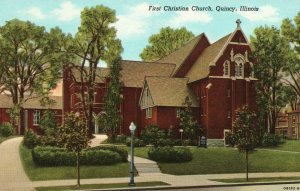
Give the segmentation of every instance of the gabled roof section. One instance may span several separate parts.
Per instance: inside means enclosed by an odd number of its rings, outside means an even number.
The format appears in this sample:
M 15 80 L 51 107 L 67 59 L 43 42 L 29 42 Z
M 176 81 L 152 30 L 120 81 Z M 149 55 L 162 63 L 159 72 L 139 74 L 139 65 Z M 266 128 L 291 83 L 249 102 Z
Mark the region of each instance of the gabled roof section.
M 145 75 L 146 76 L 171 76 L 174 70 L 175 66 L 174 64 L 162 63 L 149 62 L 133 61 L 129 61 L 123 60 L 121 63 L 122 67 L 121 74 L 121 79 L 125 87 L 135 87 L 142 88 L 144 84 Z
M 145 76 L 170 76 L 173 72 L 176 64 L 148 62 L 122 60 L 121 63 L 122 70 L 121 71 L 121 81 L 125 87 L 138 87 L 142 89 Z M 96 83 L 105 83 L 105 78 L 109 77 L 110 68 L 97 68 L 96 75 Z M 76 82 L 80 82 L 80 68 L 72 68 L 72 71 L 74 78 Z
M 199 107 L 199 105 L 195 95 L 194 94 L 188 87 L 187 85 L 188 79 L 186 78 L 182 78 L 162 77 L 146 77 L 145 80 L 147 84 L 153 101 L 155 106 L 159 106 L 180 107 L 184 107 L 183 103 L 188 95 L 192 102 L 192 107 Z
M 103 83 L 105 82 L 105 78 L 109 76 L 109 72 L 110 72 L 109 68 L 99 68 L 101 67 L 97 68 L 96 73 L 96 77 L 95 82 L 98 83 Z M 73 76 L 73 79 L 77 82 L 81 82 L 80 75 L 81 77 L 80 71 L 80 67 L 72 67 L 71 72 Z M 88 73 L 88 69 L 86 67 L 86 69 Z
M 45 107 L 46 106 L 42 106 L 38 98 L 32 98 L 27 100 L 23 105 L 24 109 L 62 109 L 62 96 L 49 96 L 50 98 L 51 99 L 55 101 L 55 102 L 53 105 Z M 5 94 L 0 94 L 0 108 L 12 108 L 13 106 L 12 98 L 9 96 Z M 26 99 L 29 97 L 25 98 Z
M 209 73 L 209 69 L 210 65 L 226 44 L 231 35 L 232 34 L 229 34 L 215 42 L 205 49 L 195 62 L 187 74 L 186 77 L 189 78 L 189 82 L 197 81 L 198 80 L 207 77 Z
M 173 63 L 176 65 L 175 68 L 174 72 L 176 72 L 178 70 L 185 60 L 191 53 L 200 40 L 202 38 L 206 38 L 205 34 L 203 33 L 199 35 L 192 39 L 183 46 L 166 56 L 162 58 L 155 62 L 164 63 Z

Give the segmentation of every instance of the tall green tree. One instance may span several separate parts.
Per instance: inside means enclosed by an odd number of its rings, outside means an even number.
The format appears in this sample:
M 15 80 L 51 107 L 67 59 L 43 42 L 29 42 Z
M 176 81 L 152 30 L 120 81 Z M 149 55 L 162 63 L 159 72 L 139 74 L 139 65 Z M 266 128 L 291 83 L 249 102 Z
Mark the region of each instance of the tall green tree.
M 288 55 L 288 59 L 285 66 L 283 68 L 286 74 L 286 76 L 283 80 L 284 82 L 294 89 L 294 90 L 297 94 L 299 98 L 300 94 L 300 34 L 300 12 L 298 12 L 293 21 L 287 18 L 282 21 L 281 29 L 281 33 L 284 38 L 289 42 L 290 46 L 290 50 L 287 55 Z
M 58 129 L 56 121 L 55 113 L 54 112 L 50 110 L 46 110 L 43 114 L 40 121 L 40 126 L 43 132 L 43 136 L 41 137 L 41 141 L 43 145 L 57 146 L 58 145 L 57 140 L 58 133 Z
M 140 55 L 141 59 L 145 61 L 155 61 L 173 52 L 177 49 L 181 47 L 194 37 L 194 34 L 186 29 L 187 28 L 183 27 L 179 29 L 173 29 L 169 27 L 165 27 L 160 29 L 160 32 L 149 37 L 149 43 L 150 44 L 145 47 Z
M 71 67 L 75 67 L 79 68 L 80 74 L 80 83 L 81 81 L 80 92 L 81 102 L 83 107 L 82 111 L 86 120 L 87 125 L 89 129 L 89 137 L 93 132 L 93 117 L 94 95 L 96 85 L 96 78 L 105 78 L 97 72 L 98 65 L 101 61 L 105 62 L 109 66 L 112 64 L 113 60 L 120 57 L 122 50 L 121 41 L 116 36 L 116 29 L 111 25 L 117 21 L 115 11 L 107 7 L 98 4 L 97 6 L 88 8 L 86 7 L 81 13 L 81 23 L 75 36 L 72 46 L 70 46 L 68 50 L 69 54 L 73 56 L 72 65 Z
M 189 97 L 186 97 L 184 103 L 182 104 L 186 107 L 180 111 L 180 123 L 179 127 L 183 129 L 183 133 L 187 139 L 189 139 L 193 140 L 197 139 L 197 136 L 199 136 L 202 130 L 200 127 L 199 123 L 194 119 L 192 110 L 191 105 L 192 107 L 192 103 Z
M 14 106 L 12 112 L 11 110 L 12 117 L 19 116 L 19 125 L 18 132 L 24 135 L 24 120 L 23 105 L 33 94 L 34 97 L 47 96 L 49 91 L 55 87 L 61 73 L 61 68 L 62 64 L 65 60 L 64 49 L 67 37 L 59 28 L 52 28 L 48 33 L 43 26 L 38 26 L 28 21 L 27 22 L 16 19 L 7 21 L 5 25 L 0 28 L 0 92 L 8 94 L 12 99 Z
M 285 106 L 284 99 L 282 91 L 283 91 L 282 76 L 282 70 L 287 61 L 287 54 L 289 49 L 288 44 L 286 40 L 280 36 L 280 31 L 274 27 L 261 27 L 255 28 L 254 35 L 255 36 L 251 36 L 251 44 L 253 52 L 253 55 L 258 64 L 256 65 L 255 70 L 255 74 L 259 81 L 257 84 L 257 101 L 259 109 L 259 119 L 261 119 L 261 125 L 267 128 L 270 133 L 274 134 L 275 132 L 276 118 L 277 120 L 278 113 L 283 106 Z
M 241 108 L 239 108 L 236 112 L 236 118 L 234 124 L 233 131 L 233 135 L 236 141 L 236 145 L 239 151 L 240 152 L 245 153 L 246 165 L 246 179 L 248 182 L 249 161 L 249 154 L 254 151 L 258 144 L 257 129 L 257 124 L 256 115 L 252 112 L 245 106 Z
M 108 90 L 105 96 L 104 101 L 104 109 L 105 113 L 102 117 L 102 122 L 103 122 L 102 126 L 103 126 L 106 133 L 111 141 L 115 141 L 121 121 L 120 110 L 120 105 L 122 100 L 121 97 L 120 93 L 121 89 L 120 76 L 121 78 L 120 71 L 121 71 L 120 58 L 117 58 L 112 64 L 110 68 Z
M 61 146 L 65 148 L 70 152 L 74 152 L 76 155 L 76 161 L 77 167 L 76 165 L 77 173 L 77 187 L 80 187 L 80 154 L 82 150 L 88 147 L 89 142 L 88 133 L 88 129 L 85 123 L 80 117 L 79 115 L 75 115 L 74 113 L 69 113 L 68 115 L 67 113 L 64 122 L 64 124 L 59 128 L 58 139 Z

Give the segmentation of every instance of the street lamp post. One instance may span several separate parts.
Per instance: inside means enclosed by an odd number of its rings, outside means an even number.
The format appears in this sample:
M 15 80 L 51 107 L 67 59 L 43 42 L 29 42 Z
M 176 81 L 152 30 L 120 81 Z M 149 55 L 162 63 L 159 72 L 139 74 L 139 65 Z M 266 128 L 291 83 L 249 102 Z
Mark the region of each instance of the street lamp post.
M 134 142 L 133 138 L 134 136 L 134 132 L 136 128 L 136 126 L 132 121 L 129 127 L 129 128 L 131 132 L 131 154 L 130 169 L 130 179 L 129 186 L 135 186 L 134 179 L 134 146 L 133 142 Z
M 183 136 L 183 129 L 179 129 L 179 131 L 181 135 L 181 143 L 183 146 L 182 134 Z

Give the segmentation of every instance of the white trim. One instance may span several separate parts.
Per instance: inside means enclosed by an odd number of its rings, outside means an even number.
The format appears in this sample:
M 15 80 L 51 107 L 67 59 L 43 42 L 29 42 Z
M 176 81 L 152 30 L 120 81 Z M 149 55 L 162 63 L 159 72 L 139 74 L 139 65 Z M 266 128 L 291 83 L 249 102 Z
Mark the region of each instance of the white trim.
M 223 74 L 224 78 L 225 76 L 229 77 L 230 75 L 230 61 L 226 60 L 223 64 Z M 227 74 L 225 74 L 226 68 L 227 70 Z
M 251 77 L 249 79 L 252 81 L 257 81 L 259 79 Z
M 249 44 L 247 43 L 242 43 L 234 42 L 230 42 L 227 44 L 238 45 L 244 45 L 249 46 Z
M 35 126 L 39 126 L 40 124 L 41 115 L 40 117 L 41 113 L 40 110 L 34 110 L 33 113 L 33 125 Z
M 157 105 L 149 105 L 141 107 L 141 109 L 145 109 L 151 107 L 155 107 Z
M 213 78 L 226 79 L 230 79 L 230 76 L 209 76 L 209 78 Z
M 243 31 L 242 31 L 240 27 L 237 27 L 233 33 L 231 33 L 231 34 L 226 42 L 217 56 L 209 65 L 210 66 L 215 66 L 217 61 L 218 61 L 218 60 L 223 54 L 226 48 L 231 41 L 234 36 L 235 35 L 237 31 L 241 31 L 241 32 L 245 39 L 247 44 L 249 44 L 249 42 Z

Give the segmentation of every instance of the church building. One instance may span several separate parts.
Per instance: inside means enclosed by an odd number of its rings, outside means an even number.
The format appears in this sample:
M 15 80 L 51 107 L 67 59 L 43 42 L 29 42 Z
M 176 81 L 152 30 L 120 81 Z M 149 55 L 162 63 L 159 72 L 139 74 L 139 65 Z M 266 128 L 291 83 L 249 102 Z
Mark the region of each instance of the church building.
M 226 132 L 232 130 L 234 119 L 235 121 L 235 110 L 245 105 L 251 110 L 256 110 L 255 87 L 256 79 L 253 72 L 253 68 L 256 63 L 249 58 L 251 51 L 249 43 L 240 26 L 240 22 L 238 19 L 236 29 L 231 33 L 225 36 L 213 43 L 212 44 L 204 33 L 200 34 L 172 53 L 154 62 L 133 61 L 125 60 L 121 60 L 122 101 L 120 108 L 122 119 L 122 123 L 119 129 L 119 134 L 129 134 L 129 126 L 131 122 L 136 123 L 138 134 L 150 124 L 157 124 L 163 129 L 173 128 L 177 133 L 179 130 L 179 113 L 187 96 L 192 102 L 192 108 L 194 117 L 204 129 L 206 135 L 208 139 L 223 139 Z M 74 69 L 66 69 L 63 74 L 63 113 L 72 111 L 79 112 L 81 107 L 80 100 L 78 95 L 80 88 L 79 72 Z M 104 96 L 108 86 L 108 80 L 109 68 L 99 68 L 97 72 L 97 85 L 95 93 L 94 106 L 94 110 L 95 116 L 99 116 L 103 113 L 104 101 Z M 95 125 L 95 132 L 99 131 L 97 125 Z

